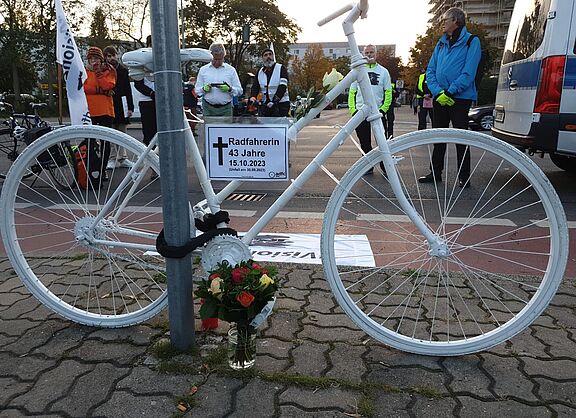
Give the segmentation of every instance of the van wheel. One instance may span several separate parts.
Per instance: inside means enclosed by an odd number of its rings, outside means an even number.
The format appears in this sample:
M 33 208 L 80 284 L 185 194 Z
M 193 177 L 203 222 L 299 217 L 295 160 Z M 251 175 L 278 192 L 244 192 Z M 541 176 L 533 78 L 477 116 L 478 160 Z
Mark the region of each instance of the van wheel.
M 553 163 L 558 167 L 568 172 L 572 173 L 576 173 L 576 157 L 572 157 L 558 154 L 554 153 L 550 153 L 550 157 Z

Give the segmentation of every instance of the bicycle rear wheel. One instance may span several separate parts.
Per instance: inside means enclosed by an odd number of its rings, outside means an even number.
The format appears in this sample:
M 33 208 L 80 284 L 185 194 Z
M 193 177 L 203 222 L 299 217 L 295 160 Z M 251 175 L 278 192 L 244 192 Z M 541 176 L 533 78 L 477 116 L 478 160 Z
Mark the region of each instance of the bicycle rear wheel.
M 13 163 L 27 145 L 24 141 L 15 138 L 12 134 L 12 129 L 8 128 L 2 128 L 0 131 L 0 179 L 5 179 L 8 172 Z
M 110 327 L 128 326 L 145 320 L 156 314 L 166 305 L 167 299 L 164 258 L 154 253 L 155 237 L 162 227 L 162 218 L 159 179 L 150 175 L 159 172 L 158 156 L 151 151 L 135 169 L 118 168 L 109 172 L 109 180 L 99 186 L 89 183 L 87 189 L 81 188 L 69 163 L 71 151 L 85 140 L 108 141 L 127 150 L 128 154 L 135 160 L 145 152 L 145 146 L 128 135 L 111 129 L 94 126 L 75 126 L 56 130 L 45 135 L 42 140 L 33 142 L 19 157 L 4 184 L 0 200 L 2 235 L 4 246 L 16 272 L 34 296 L 51 309 L 69 319 L 83 324 Z M 108 201 L 111 205 L 104 214 L 103 207 Z M 102 212 L 103 218 L 99 221 L 95 218 Z M 115 191 L 119 194 L 112 200 Z
M 322 232 L 322 257 L 327 278 L 339 304 L 357 325 L 377 340 L 399 349 L 419 354 L 444 356 L 465 354 L 480 351 L 507 340 L 525 328 L 540 315 L 556 292 L 565 271 L 568 253 L 568 230 L 562 205 L 550 182 L 531 160 L 514 148 L 489 136 L 464 130 L 435 129 L 406 134 L 389 142 L 402 187 L 412 206 L 430 228 L 447 244 L 448 256 L 432 256 L 426 238 L 415 228 L 394 197 L 387 179 L 379 170 L 380 154 L 375 150 L 352 166 L 335 190 L 328 204 Z M 421 184 L 418 177 L 429 172 L 434 144 L 447 144 L 442 182 Z M 471 155 L 470 187 L 460 187 L 458 181 L 464 171 L 456 162 L 455 144 L 469 147 Z M 374 175 L 364 175 L 369 168 L 374 168 Z

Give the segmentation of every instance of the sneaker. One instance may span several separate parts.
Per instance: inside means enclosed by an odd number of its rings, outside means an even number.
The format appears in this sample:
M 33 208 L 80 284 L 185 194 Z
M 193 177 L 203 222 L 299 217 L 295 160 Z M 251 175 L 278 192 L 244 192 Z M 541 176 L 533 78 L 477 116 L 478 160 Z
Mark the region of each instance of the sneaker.
M 109 160 L 106 167 L 106 170 L 114 170 L 112 169 L 116 168 L 116 161 L 114 160 Z
M 124 168 L 131 168 L 134 166 L 134 162 L 128 159 L 122 159 L 119 164 L 119 167 Z

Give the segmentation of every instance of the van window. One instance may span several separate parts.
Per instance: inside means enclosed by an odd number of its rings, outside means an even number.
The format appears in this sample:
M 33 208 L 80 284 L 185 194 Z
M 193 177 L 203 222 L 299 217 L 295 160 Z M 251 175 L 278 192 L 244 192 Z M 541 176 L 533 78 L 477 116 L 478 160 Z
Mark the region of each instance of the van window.
M 515 61 L 525 59 L 531 56 L 541 44 L 543 40 L 547 22 L 547 18 L 550 7 L 550 0 L 517 0 L 511 20 L 502 61 L 502 65 Z

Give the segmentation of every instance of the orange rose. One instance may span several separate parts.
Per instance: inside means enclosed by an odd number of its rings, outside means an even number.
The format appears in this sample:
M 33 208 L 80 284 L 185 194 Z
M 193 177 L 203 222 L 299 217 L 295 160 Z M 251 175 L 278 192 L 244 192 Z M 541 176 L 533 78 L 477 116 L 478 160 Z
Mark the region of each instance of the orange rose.
M 250 306 L 255 299 L 255 298 L 251 293 L 247 291 L 242 291 L 236 298 L 236 299 L 242 306 L 246 308 Z

